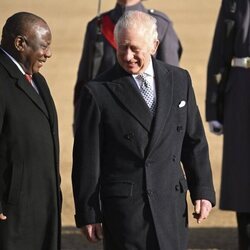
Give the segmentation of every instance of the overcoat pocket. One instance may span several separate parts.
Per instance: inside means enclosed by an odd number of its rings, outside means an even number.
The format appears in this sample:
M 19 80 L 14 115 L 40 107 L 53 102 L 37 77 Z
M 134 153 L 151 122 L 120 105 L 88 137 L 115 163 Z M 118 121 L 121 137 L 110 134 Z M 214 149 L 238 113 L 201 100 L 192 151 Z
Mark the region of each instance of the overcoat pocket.
M 131 197 L 133 194 L 133 183 L 129 181 L 112 181 L 114 182 L 109 182 L 102 185 L 101 192 L 101 194 L 102 198 L 121 197 Z
M 22 183 L 23 177 L 23 167 L 24 169 L 23 163 L 12 163 L 12 171 L 10 185 L 8 199 L 8 203 L 14 205 L 18 203 L 20 195 Z

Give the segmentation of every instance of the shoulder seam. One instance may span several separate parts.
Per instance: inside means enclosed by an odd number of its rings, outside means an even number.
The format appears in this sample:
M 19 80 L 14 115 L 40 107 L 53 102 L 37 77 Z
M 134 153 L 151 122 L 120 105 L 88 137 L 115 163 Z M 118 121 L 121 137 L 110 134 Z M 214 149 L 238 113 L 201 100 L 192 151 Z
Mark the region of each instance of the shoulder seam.
M 148 14 L 159 17 L 160 18 L 168 22 L 172 22 L 171 21 L 167 15 L 161 12 L 151 8 L 152 9 L 148 9 Z

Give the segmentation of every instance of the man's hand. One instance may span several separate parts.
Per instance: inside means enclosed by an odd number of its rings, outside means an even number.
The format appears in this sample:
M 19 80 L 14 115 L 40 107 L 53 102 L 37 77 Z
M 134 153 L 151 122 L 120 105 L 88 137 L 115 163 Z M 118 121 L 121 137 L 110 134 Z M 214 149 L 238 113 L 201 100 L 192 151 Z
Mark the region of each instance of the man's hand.
M 89 224 L 91 225 L 87 225 L 81 228 L 81 229 L 83 233 L 90 242 L 97 242 L 103 239 L 103 237 L 102 224 Z
M 219 121 L 215 120 L 207 122 L 209 123 L 209 127 L 210 131 L 211 132 L 217 135 L 222 135 L 223 133 L 223 126 Z
M 195 201 L 193 217 L 196 219 L 197 219 L 197 223 L 200 223 L 207 218 L 212 208 L 212 205 L 210 201 L 203 199 L 201 200 L 197 200 Z
M 0 220 L 6 220 L 8 218 L 2 213 L 0 213 Z

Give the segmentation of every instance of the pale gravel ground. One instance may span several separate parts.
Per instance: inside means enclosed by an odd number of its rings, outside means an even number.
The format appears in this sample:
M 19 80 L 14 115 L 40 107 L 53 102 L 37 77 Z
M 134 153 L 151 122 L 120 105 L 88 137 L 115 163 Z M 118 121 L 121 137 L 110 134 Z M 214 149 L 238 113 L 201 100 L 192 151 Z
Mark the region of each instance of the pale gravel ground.
M 79 0 L 72 1 L 64 0 L 43 0 L 42 2 L 37 0 L 25 0 L 21 1 L 15 0 L 0 0 L 0 27 L 2 27 L 7 17 L 15 12 L 23 10 L 33 12 L 41 16 L 47 21 L 51 28 L 53 35 L 53 40 L 52 44 L 53 56 L 44 67 L 42 71 L 48 81 L 57 106 L 60 124 L 62 189 L 64 198 L 62 220 L 63 218 L 62 250 L 101 250 L 101 244 L 94 245 L 87 243 L 75 228 L 73 216 L 74 212 L 70 176 L 71 166 L 72 132 L 72 98 L 77 69 L 82 47 L 83 36 L 87 20 L 91 19 L 96 13 L 97 5 L 97 1 Z M 191 74 L 198 104 L 200 108 L 202 117 L 204 119 L 205 86 L 206 72 L 206 67 L 215 23 L 220 2 L 220 0 L 212 0 L 208 1 L 202 0 L 180 0 L 176 1 L 164 0 L 149 0 L 144 3 L 149 7 L 152 7 L 160 10 L 168 14 L 174 22 L 174 26 L 182 42 L 184 51 L 181 62 L 181 66 L 187 69 Z M 219 211 L 216 207 L 207 221 L 201 225 L 196 225 L 190 217 L 190 249 L 212 249 L 235 250 L 237 233 L 235 227 L 235 218 L 233 213 Z M 214 177 L 214 182 L 218 199 L 219 195 L 220 170 L 222 138 L 211 135 L 207 130 L 207 124 L 205 124 L 207 134 L 210 148 L 211 161 Z M 103 0 L 102 10 L 107 10 L 114 6 L 115 0 Z M 192 208 L 190 205 L 190 216 Z

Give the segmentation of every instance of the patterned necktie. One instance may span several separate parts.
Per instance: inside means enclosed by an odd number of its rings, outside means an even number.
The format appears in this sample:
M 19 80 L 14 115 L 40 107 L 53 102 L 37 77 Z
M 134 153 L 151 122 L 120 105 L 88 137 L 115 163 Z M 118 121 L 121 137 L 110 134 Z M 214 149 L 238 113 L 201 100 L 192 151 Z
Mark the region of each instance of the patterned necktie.
M 150 85 L 150 84 L 147 80 L 145 74 L 141 74 L 137 76 L 141 84 L 140 89 L 140 91 L 152 114 L 154 114 L 155 110 L 156 103 L 153 90 Z
M 34 88 L 34 89 L 39 95 L 39 92 L 35 84 L 34 83 L 33 81 L 32 83 L 32 75 L 26 74 L 25 72 L 25 76 L 30 85 Z

